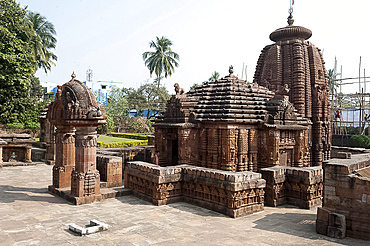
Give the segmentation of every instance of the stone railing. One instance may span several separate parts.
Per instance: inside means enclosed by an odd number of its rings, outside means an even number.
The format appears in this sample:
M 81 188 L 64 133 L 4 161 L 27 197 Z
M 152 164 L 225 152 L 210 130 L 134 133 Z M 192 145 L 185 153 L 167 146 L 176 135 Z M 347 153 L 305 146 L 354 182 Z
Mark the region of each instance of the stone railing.
M 232 217 L 238 217 L 263 210 L 264 206 L 264 188 L 266 184 L 265 180 L 261 179 L 261 174 L 246 171 L 238 173 L 185 165 L 162 167 L 153 164 L 142 162 L 129 162 L 126 167 L 124 180 L 126 188 L 132 189 L 135 195 L 147 200 L 157 205 L 162 205 L 174 202 L 184 201 L 213 210 L 223 213 Z
M 274 207 L 285 204 L 289 204 L 303 208 L 310 208 L 321 204 L 322 200 L 323 182 L 323 170 L 321 166 L 303 168 L 295 167 L 277 166 L 275 167 L 265 168 L 261 169 L 262 178 L 266 180 L 265 197 L 265 205 Z

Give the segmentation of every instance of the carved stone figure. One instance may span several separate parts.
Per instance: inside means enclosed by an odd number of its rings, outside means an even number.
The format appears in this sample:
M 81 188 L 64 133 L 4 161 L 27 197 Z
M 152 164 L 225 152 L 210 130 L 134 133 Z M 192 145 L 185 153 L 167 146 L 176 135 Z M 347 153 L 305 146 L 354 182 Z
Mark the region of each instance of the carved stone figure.
M 185 93 L 184 89 L 182 87 L 181 89 L 178 83 L 176 83 L 174 84 L 176 95 L 181 95 Z

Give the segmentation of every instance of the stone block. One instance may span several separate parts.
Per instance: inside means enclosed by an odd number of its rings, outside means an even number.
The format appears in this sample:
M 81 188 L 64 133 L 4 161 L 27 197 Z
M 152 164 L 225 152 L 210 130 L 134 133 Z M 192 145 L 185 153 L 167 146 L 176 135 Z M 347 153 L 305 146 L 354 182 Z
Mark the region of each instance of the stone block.
M 329 219 L 327 235 L 330 237 L 337 238 L 344 238 L 346 233 L 346 219 L 344 215 L 336 213 L 330 213 L 329 215 Z
M 80 235 L 81 236 L 86 234 L 86 228 L 84 228 L 73 223 L 69 225 L 69 230 L 70 230 Z
M 341 239 L 345 237 L 346 231 L 344 227 L 344 229 L 340 228 L 332 227 L 333 226 L 328 226 L 327 232 L 327 236 L 334 238 L 336 238 Z
M 104 223 L 100 222 L 96 220 L 91 220 L 90 222 L 90 226 L 86 228 L 84 228 L 73 223 L 69 225 L 69 230 L 70 230 L 80 235 L 80 236 L 94 233 L 106 230 L 108 230 L 108 225 Z
M 352 155 L 350 152 L 337 152 L 337 154 L 333 157 L 332 158 L 347 159 L 351 159 Z
M 320 207 L 317 210 L 317 220 L 326 221 L 328 222 L 329 220 L 329 215 L 330 211 L 324 208 Z
M 323 235 L 327 235 L 328 223 L 328 221 L 318 220 L 317 218 L 316 223 L 316 232 Z

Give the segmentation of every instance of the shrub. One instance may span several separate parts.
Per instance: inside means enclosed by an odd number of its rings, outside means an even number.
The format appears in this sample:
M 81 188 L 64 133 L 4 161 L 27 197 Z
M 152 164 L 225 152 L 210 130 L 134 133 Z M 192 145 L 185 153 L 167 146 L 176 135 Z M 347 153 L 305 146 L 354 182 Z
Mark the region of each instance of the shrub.
M 146 140 L 147 140 L 147 136 L 145 135 L 140 134 L 124 133 L 115 133 L 113 132 L 108 135 L 111 135 L 113 137 L 120 137 L 133 139 Z
M 112 118 L 113 117 L 107 116 L 106 121 L 106 123 L 102 125 L 99 125 L 97 128 L 98 135 L 99 134 L 108 134 L 106 133 L 114 128 L 114 122 Z
M 150 126 L 147 125 L 147 121 L 149 121 L 144 118 L 135 118 L 135 119 L 132 123 L 130 127 L 130 132 L 139 133 L 150 132 L 151 130 Z
M 370 145 L 370 137 L 369 137 L 365 135 L 353 135 L 350 140 L 350 143 L 352 147 L 368 148 Z
M 22 123 L 17 123 L 19 122 L 15 123 L 8 123 L 7 126 L 11 127 L 9 128 L 14 128 L 19 129 L 20 128 L 24 128 L 24 124 Z
M 139 146 L 146 145 L 148 144 L 148 140 L 134 140 L 132 141 L 123 142 L 113 143 L 105 143 L 98 141 L 97 144 L 98 147 L 109 148 L 127 147 Z

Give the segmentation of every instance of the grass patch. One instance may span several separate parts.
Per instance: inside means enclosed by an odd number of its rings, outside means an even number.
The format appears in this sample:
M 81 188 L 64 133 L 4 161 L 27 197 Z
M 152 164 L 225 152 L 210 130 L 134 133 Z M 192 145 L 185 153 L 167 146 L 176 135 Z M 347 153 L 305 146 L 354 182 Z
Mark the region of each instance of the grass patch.
M 108 143 L 118 143 L 123 142 L 132 141 L 132 139 L 117 137 L 112 137 L 104 135 L 100 135 L 97 139 L 97 141 L 102 142 L 107 144 Z

